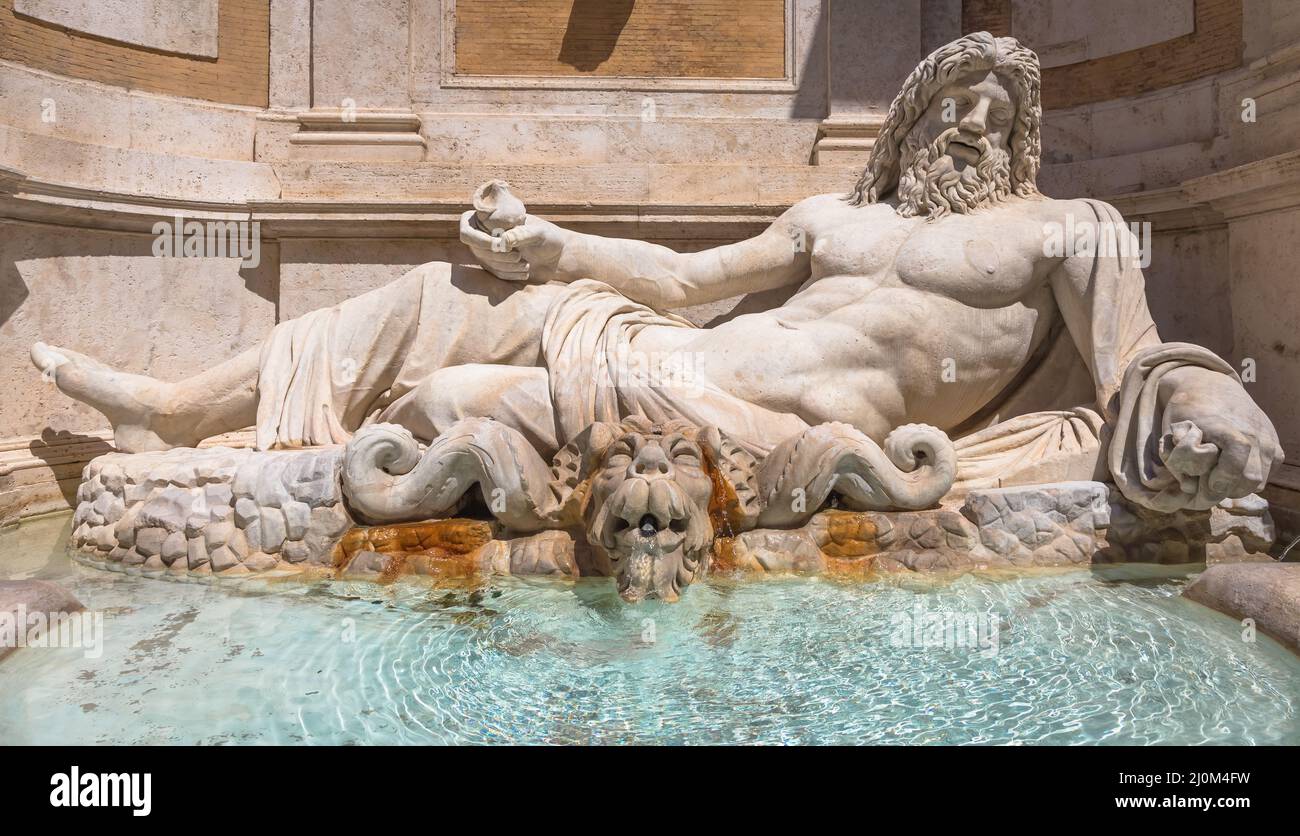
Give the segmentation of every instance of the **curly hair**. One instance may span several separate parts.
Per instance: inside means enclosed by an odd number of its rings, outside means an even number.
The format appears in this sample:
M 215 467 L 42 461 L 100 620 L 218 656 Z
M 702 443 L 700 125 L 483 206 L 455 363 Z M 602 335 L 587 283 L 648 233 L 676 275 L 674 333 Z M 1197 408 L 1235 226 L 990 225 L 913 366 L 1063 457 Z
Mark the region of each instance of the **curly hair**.
M 996 38 L 987 32 L 976 32 L 940 47 L 923 60 L 908 77 L 891 105 L 864 172 L 847 199 L 854 205 L 875 203 L 892 193 L 898 185 L 904 141 L 933 99 L 943 88 L 957 79 L 976 71 L 993 71 L 1012 82 L 1018 106 L 1011 137 L 1011 187 L 1015 194 L 1027 197 L 1038 194 L 1036 180 L 1041 158 L 1041 138 L 1040 68 L 1036 54 L 1011 37 Z

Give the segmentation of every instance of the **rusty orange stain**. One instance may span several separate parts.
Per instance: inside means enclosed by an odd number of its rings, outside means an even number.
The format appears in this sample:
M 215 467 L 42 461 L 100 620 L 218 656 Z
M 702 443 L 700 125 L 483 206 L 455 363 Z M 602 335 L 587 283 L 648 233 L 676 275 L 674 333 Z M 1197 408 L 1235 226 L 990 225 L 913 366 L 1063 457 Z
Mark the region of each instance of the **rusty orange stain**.
M 391 556 L 379 579 L 381 583 L 391 582 L 401 575 L 413 573 L 444 576 L 465 576 L 478 572 L 478 552 L 494 539 L 493 525 L 489 522 L 463 518 L 456 518 L 382 526 L 359 526 L 348 531 L 333 548 L 332 563 L 337 573 L 341 573 L 360 551 L 371 551 Z
M 827 540 L 820 549 L 829 560 L 839 558 L 862 558 L 877 554 L 881 549 L 877 540 L 878 528 L 866 513 L 828 509 L 822 513 Z

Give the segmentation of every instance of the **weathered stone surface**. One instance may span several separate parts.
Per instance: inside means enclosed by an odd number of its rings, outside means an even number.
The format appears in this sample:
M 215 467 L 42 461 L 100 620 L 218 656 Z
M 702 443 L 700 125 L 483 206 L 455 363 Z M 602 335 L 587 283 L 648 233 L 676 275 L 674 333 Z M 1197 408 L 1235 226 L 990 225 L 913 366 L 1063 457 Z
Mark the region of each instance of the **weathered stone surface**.
M 187 540 L 187 567 L 190 569 L 195 569 L 199 566 L 208 562 L 209 558 L 206 546 L 202 537 L 193 537 Z
M 300 563 L 306 560 L 309 556 L 309 551 L 307 545 L 301 541 L 290 541 L 285 543 L 280 553 L 282 559 L 291 563 Z
M 1098 482 L 1073 482 L 1047 485 L 972 491 L 959 505 L 910 512 L 868 512 L 822 511 L 802 528 L 783 531 L 757 529 L 736 536 L 730 556 L 724 552 L 716 565 L 770 571 L 864 572 L 869 571 L 960 572 L 996 568 L 1063 567 L 1115 562 L 1188 563 L 1268 559 L 1265 552 L 1274 539 L 1265 507 L 1250 498 L 1202 512 L 1186 511 L 1163 514 L 1134 506 L 1109 485 Z
M 1266 504 L 1252 496 L 1205 511 L 1156 512 L 1130 503 L 1111 486 L 1101 482 L 1069 482 L 1038 486 L 974 490 L 951 504 L 922 511 L 822 511 L 800 528 L 743 530 L 714 544 L 712 570 L 857 574 L 872 572 L 961 572 L 994 568 L 1061 567 L 1120 561 L 1187 563 L 1263 559 L 1274 535 Z M 257 573 L 284 566 L 331 566 L 334 547 L 354 524 L 340 498 L 339 475 L 340 448 L 273 452 L 184 450 L 132 456 L 112 454 L 93 461 L 80 492 L 79 515 L 88 519 L 121 503 L 123 512 L 115 524 L 94 525 L 87 519 L 74 529 L 74 542 L 111 560 L 146 565 L 151 558 L 192 571 L 226 573 L 237 564 Z M 464 544 L 451 535 L 462 530 L 447 522 L 367 529 L 347 550 L 416 555 L 401 565 L 401 573 L 446 574 L 481 572 L 578 575 L 572 531 L 506 538 L 490 524 Z M 134 484 L 153 484 L 145 500 L 132 504 L 124 496 Z M 401 546 L 373 539 L 409 530 L 415 539 Z M 117 484 L 123 495 L 110 494 L 109 484 Z M 496 539 L 506 547 L 486 549 Z M 183 477 L 194 485 L 172 484 Z
M 242 565 L 253 572 L 262 572 L 275 568 L 279 561 L 275 556 L 260 552 L 253 552 L 243 559 Z
M 149 556 L 160 554 L 163 543 L 170 533 L 166 529 L 157 527 L 141 528 L 137 533 L 135 547 L 140 553 Z
M 206 544 L 209 550 L 213 549 L 226 544 L 235 531 L 234 525 L 228 522 L 223 522 L 214 524 L 208 526 L 204 533 Z
M 204 487 L 204 500 L 208 506 L 230 506 L 233 500 L 233 492 L 229 483 L 215 482 L 209 481 Z M 212 479 L 214 475 L 206 475 L 207 479 Z M 198 481 L 204 481 L 201 474 Z
M 357 552 L 348 563 L 341 575 L 346 578 L 377 579 L 390 569 L 399 558 L 396 554 L 384 554 L 372 551 L 363 550 Z
M 270 553 L 278 552 L 287 536 L 285 517 L 279 507 L 267 507 L 262 509 L 260 519 L 260 540 L 258 547 L 263 551 Z
M 214 572 L 221 572 L 239 564 L 238 558 L 232 550 L 226 546 L 220 546 L 210 552 L 210 564 Z
M 239 498 L 235 503 L 234 508 L 234 512 L 236 525 L 242 528 L 246 528 L 259 517 L 259 509 L 257 505 L 251 497 L 244 496 Z
M 145 503 L 138 513 L 138 525 L 162 528 L 169 532 L 183 530 L 187 519 L 194 510 L 194 497 L 184 490 L 169 491 L 165 489 Z
M 286 538 L 290 540 L 301 540 L 305 535 L 311 520 L 311 508 L 306 502 L 292 501 L 285 504 L 282 510 L 286 525 Z
M 326 562 L 333 544 L 353 523 L 340 500 L 338 471 L 341 447 L 265 452 L 222 448 L 188 449 L 131 455 L 108 454 L 90 462 L 79 490 L 73 544 L 116 561 L 157 556 L 165 563 L 197 571 L 229 572 L 233 565 L 249 564 L 249 571 L 266 571 L 279 563 L 278 553 L 287 548 L 289 563 Z
M 485 553 L 480 555 L 480 562 L 485 568 L 505 574 L 524 575 L 547 575 L 577 577 L 580 573 L 575 557 L 575 546 L 573 536 L 564 531 L 544 531 L 532 536 L 516 538 L 506 544 L 505 554 Z M 498 562 L 503 556 L 505 560 L 504 572 Z
M 1253 619 L 1258 629 L 1300 653 L 1300 564 L 1269 562 L 1211 566 L 1183 591 L 1183 595 L 1235 618 Z
M 734 557 L 738 568 L 758 568 L 768 572 L 791 571 L 805 573 L 819 573 L 825 569 L 826 559 L 818 547 L 815 536 L 803 531 L 769 530 L 745 532 L 736 538 L 734 546 Z
M 187 541 L 183 532 L 177 531 L 169 534 L 162 544 L 160 552 L 161 559 L 168 565 L 180 558 L 185 557 L 187 553 Z

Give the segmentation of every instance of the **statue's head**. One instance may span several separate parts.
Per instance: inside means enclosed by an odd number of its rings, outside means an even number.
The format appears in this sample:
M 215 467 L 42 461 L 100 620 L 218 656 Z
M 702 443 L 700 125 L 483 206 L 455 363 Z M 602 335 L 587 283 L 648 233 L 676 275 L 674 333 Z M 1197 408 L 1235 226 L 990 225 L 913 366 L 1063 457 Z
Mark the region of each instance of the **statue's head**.
M 849 199 L 856 205 L 878 202 L 897 192 L 900 215 L 936 218 L 952 213 L 967 213 L 1014 195 L 1037 195 L 1036 178 L 1040 163 L 1040 74 L 1037 56 L 1012 38 L 978 32 L 951 42 L 932 53 L 910 74 L 890 108 L 866 169 Z
M 758 514 L 753 483 L 753 458 L 714 428 L 701 428 L 680 419 L 658 425 L 636 415 L 617 425 L 594 425 L 585 432 L 595 455 L 583 517 L 588 541 L 609 557 L 621 596 L 630 603 L 653 597 L 676 602 L 683 588 L 706 573 L 717 521 L 737 518 L 737 525 L 751 524 Z

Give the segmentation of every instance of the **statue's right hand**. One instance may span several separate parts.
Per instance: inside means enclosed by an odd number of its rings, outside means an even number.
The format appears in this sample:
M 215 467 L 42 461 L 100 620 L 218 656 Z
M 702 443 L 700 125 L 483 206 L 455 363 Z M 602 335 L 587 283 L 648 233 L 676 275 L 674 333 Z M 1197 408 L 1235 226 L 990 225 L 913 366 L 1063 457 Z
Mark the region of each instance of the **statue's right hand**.
M 468 210 L 461 217 L 459 239 L 468 246 L 481 266 L 497 277 L 507 281 L 526 282 L 530 274 L 530 265 L 517 250 L 513 249 L 502 236 L 495 237 L 480 229 L 475 220 L 476 210 Z

